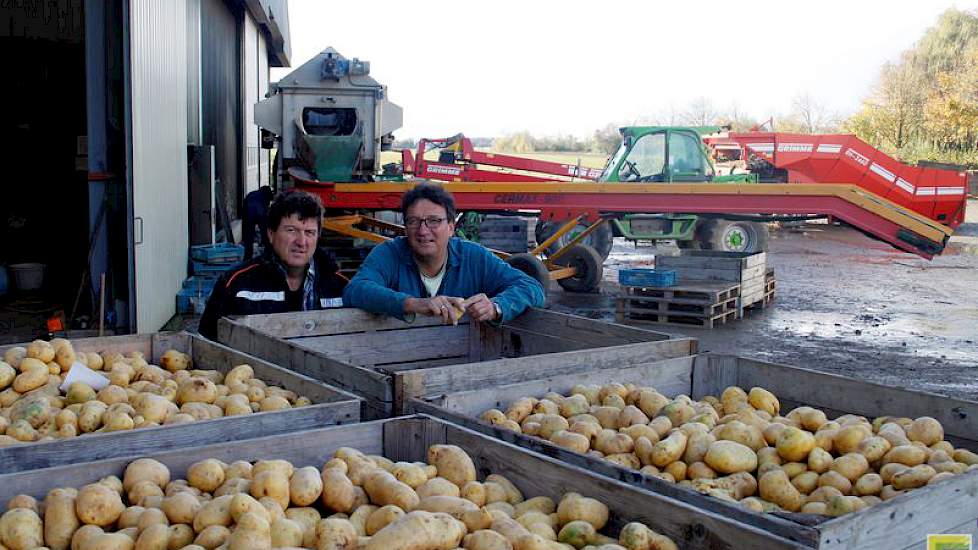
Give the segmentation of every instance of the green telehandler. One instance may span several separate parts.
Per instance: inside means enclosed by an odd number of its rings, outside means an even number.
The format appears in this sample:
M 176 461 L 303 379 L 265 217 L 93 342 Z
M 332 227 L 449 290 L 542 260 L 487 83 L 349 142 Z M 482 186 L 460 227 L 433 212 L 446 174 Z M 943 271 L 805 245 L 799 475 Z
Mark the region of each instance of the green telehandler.
M 724 128 L 713 126 L 691 127 L 658 126 L 636 127 L 621 128 L 622 140 L 618 148 L 608 161 L 598 180 L 604 182 L 647 183 L 748 183 L 757 181 L 757 174 L 719 174 L 703 141 L 702 136 L 721 132 Z M 610 220 L 584 238 L 582 242 L 591 246 L 605 259 L 610 252 L 613 237 L 622 237 L 635 243 L 674 240 L 680 248 L 752 252 L 767 250 L 768 230 L 766 225 L 736 216 L 701 216 L 685 214 L 663 214 L 649 213 L 624 215 Z M 537 242 L 543 242 L 561 226 L 561 222 L 541 219 L 536 228 Z M 587 227 L 583 224 L 558 238 L 553 245 L 554 251 L 571 241 Z

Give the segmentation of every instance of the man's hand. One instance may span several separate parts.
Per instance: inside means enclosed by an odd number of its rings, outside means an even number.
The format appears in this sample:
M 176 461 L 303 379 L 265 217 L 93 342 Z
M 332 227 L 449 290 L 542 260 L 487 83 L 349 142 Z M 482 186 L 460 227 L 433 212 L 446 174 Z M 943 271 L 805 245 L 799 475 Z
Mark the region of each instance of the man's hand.
M 495 305 L 483 292 L 466 299 L 463 303 L 466 311 L 473 320 L 483 322 L 496 320 L 498 313 Z
M 404 302 L 404 312 L 436 317 L 441 316 L 443 324 L 456 324 L 465 312 L 465 302 L 462 298 L 446 296 L 438 296 L 430 298 L 407 298 Z

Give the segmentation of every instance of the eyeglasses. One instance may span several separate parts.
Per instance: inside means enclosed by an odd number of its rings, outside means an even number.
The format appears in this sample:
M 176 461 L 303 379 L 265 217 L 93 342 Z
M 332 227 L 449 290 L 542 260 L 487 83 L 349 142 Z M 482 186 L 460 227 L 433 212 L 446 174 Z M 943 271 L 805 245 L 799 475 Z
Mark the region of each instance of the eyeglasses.
M 422 224 L 426 225 L 429 229 L 434 230 L 438 229 L 446 220 L 446 218 L 432 216 L 424 218 L 414 217 L 405 218 L 405 226 L 410 229 L 418 229 Z

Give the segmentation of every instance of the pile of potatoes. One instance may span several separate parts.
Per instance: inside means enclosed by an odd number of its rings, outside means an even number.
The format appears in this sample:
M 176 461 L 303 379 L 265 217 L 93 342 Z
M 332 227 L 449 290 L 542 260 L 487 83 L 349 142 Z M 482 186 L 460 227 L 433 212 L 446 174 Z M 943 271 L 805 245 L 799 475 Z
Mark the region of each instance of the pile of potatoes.
M 697 402 L 682 394 L 671 399 L 650 387 L 613 383 L 605 385 L 576 385 L 567 396 L 551 392 L 540 398 L 525 397 L 513 402 L 505 412 L 494 408 L 481 413 L 480 420 L 498 427 L 541 438 L 573 451 L 595 456 L 724 500 L 736 501 L 757 512 L 783 511 L 838 516 L 889 500 L 905 492 L 978 468 L 978 455 L 966 449 L 956 449 L 944 439 L 943 425 L 929 416 L 915 419 L 885 416 L 870 421 L 862 416 L 844 415 L 830 421 L 824 412 L 810 407 L 798 407 L 782 416 L 778 397 L 762 388 L 727 387 L 719 398 L 710 395 Z
M 226 374 L 212 370 L 191 370 L 191 357 L 176 350 L 168 350 L 160 359 L 160 366 L 149 364 L 142 353 L 132 352 L 124 356 L 118 353 L 76 352 L 71 343 L 62 338 L 50 342 L 36 341 L 27 346 L 9 348 L 0 362 L 0 447 L 29 442 L 49 441 L 86 434 L 133 429 L 206 420 L 220 417 L 286 409 L 311 404 L 309 399 L 257 379 L 250 365 L 238 365 Z M 59 388 L 71 367 L 77 362 L 104 375 L 111 383 L 97 392 L 87 384 L 75 382 L 63 393 Z
M 368 456 L 352 448 L 340 448 L 322 468 L 296 467 L 284 460 L 224 463 L 213 458 L 191 464 L 184 479 L 171 480 L 169 468 L 153 459 L 138 459 L 128 465 L 121 480 L 113 476 L 79 488 L 53 488 L 40 504 L 25 494 L 12 498 L 0 520 L 0 549 L 23 550 L 45 547 L 54 550 L 258 550 L 307 548 L 321 550 L 543 550 L 676 550 L 674 542 L 638 522 L 625 525 L 616 539 L 600 534 L 609 522 L 609 509 L 597 500 L 569 492 L 558 503 L 547 497 L 526 498 L 505 476 L 491 475 L 479 483 L 472 459 L 457 445 L 432 445 L 427 451 L 428 463 L 393 462 L 381 456 Z

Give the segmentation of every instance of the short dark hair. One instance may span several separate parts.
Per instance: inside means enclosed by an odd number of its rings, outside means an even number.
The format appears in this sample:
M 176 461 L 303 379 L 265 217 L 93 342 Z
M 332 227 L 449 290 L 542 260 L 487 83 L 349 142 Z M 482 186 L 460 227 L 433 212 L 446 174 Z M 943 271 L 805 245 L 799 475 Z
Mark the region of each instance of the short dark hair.
M 401 209 L 402 215 L 406 217 L 408 208 L 420 200 L 428 200 L 436 204 L 445 208 L 447 218 L 450 223 L 454 223 L 456 214 L 454 197 L 442 188 L 439 184 L 422 183 L 417 185 L 402 196 L 401 205 Z
M 275 232 L 283 218 L 295 215 L 301 220 L 314 218 L 321 223 L 323 212 L 323 206 L 318 196 L 299 190 L 289 190 L 278 193 L 270 204 L 267 217 L 267 228 Z

